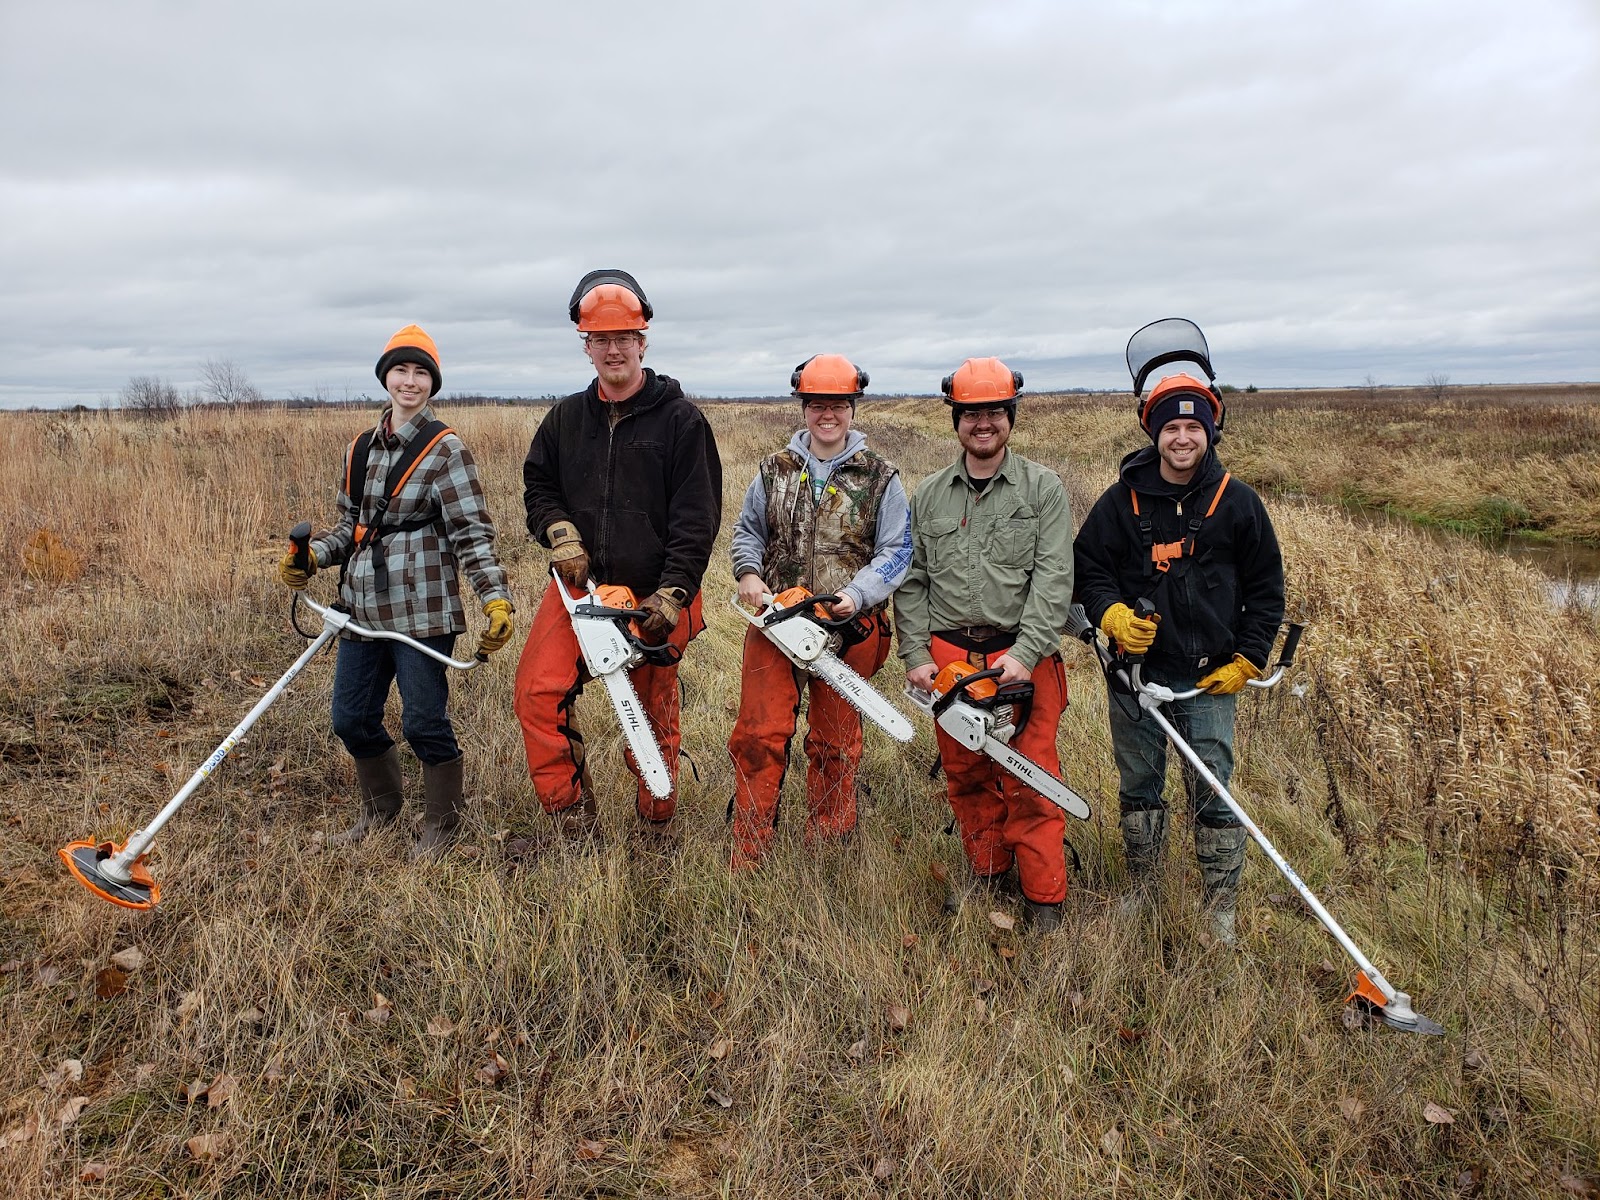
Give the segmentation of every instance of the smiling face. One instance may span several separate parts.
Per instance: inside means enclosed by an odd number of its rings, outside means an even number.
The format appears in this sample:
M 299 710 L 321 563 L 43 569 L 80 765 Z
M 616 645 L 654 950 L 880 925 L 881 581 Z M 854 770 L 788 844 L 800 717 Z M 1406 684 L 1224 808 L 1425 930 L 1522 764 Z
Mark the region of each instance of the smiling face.
M 1167 422 L 1160 430 L 1156 442 L 1162 478 L 1170 483 L 1181 484 L 1189 482 L 1205 455 L 1208 443 L 1205 427 L 1200 421 L 1189 418 L 1177 418 Z
M 612 401 L 626 400 L 640 390 L 644 381 L 642 362 L 646 346 L 644 335 L 635 331 L 593 332 L 585 336 L 585 352 L 596 370 L 602 399 Z
M 989 476 L 997 470 L 1011 432 L 1012 424 L 1006 408 L 1002 406 L 986 407 L 962 407 L 958 409 L 956 433 L 965 454 L 968 473 L 980 478 Z
M 812 453 L 819 459 L 825 460 L 834 457 L 842 450 L 852 425 L 853 408 L 849 400 L 836 397 L 826 397 L 804 400 L 803 412 L 809 436 Z
M 385 387 L 391 399 L 393 410 L 393 425 L 402 425 L 428 404 L 432 389 L 432 377 L 427 368 L 415 363 L 404 362 L 391 367 L 385 375 Z

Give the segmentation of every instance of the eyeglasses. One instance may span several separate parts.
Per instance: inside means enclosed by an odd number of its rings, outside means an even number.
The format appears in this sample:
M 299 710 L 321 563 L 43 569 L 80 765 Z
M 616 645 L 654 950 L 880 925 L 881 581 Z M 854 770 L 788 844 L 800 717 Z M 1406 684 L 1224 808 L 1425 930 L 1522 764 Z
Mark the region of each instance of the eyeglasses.
M 980 408 L 982 409 L 963 408 L 959 410 L 959 420 L 967 424 L 975 423 L 982 419 L 997 421 L 1007 415 L 1007 409 L 1003 407 Z
M 804 407 L 809 412 L 815 412 L 821 414 L 831 414 L 837 416 L 846 414 L 852 411 L 852 405 L 848 402 L 829 402 L 807 401 Z
M 603 334 L 595 334 L 591 333 L 586 336 L 586 344 L 593 347 L 604 350 L 612 347 L 625 348 L 630 345 L 636 344 L 641 340 L 637 333 Z

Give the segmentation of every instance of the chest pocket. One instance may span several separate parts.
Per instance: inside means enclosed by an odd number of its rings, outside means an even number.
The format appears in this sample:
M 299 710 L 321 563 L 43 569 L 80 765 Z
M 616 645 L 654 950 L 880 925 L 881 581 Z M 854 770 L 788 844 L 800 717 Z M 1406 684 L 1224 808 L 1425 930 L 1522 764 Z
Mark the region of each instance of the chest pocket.
M 932 518 L 922 523 L 920 534 L 925 550 L 928 566 L 935 567 L 956 560 L 960 557 L 960 520 L 956 518 Z
M 1027 570 L 1032 568 L 1036 556 L 1039 520 L 1030 510 L 1022 509 L 1010 516 L 999 518 L 995 522 L 991 537 L 990 558 L 996 565 Z

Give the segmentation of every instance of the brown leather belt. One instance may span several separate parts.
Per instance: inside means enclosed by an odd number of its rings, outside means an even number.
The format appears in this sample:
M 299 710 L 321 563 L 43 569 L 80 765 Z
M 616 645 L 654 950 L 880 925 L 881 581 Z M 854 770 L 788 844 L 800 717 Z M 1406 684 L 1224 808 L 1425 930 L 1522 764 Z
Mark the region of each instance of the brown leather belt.
M 967 651 L 968 661 L 973 665 L 982 668 L 985 664 L 987 655 L 1007 650 L 1016 642 L 1016 632 L 991 625 L 972 625 L 948 630 L 934 631 L 933 636 Z

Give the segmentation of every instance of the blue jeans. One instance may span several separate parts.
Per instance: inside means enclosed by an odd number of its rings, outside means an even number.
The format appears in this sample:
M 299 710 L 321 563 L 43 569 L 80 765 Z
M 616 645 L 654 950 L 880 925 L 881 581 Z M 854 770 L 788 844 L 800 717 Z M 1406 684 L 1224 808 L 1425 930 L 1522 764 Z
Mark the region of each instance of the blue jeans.
M 1110 697 L 1110 727 L 1114 753 L 1120 777 L 1119 803 L 1122 814 L 1166 808 L 1163 793 L 1166 779 L 1168 747 L 1166 735 L 1150 716 L 1141 711 L 1138 721 L 1125 714 L 1119 700 L 1132 704 L 1131 697 Z M 1202 695 L 1163 705 L 1163 713 L 1221 783 L 1227 787 L 1232 773 L 1236 695 Z M 1185 759 L 1182 778 L 1195 822 L 1213 828 L 1237 827 L 1240 823 L 1220 797 L 1200 780 Z M 1184 690 L 1190 683 L 1173 689 Z
M 382 722 L 391 683 L 397 681 L 402 702 L 402 732 L 419 760 L 426 765 L 441 765 L 461 756 L 447 711 L 449 668 L 408 646 L 388 640 L 359 640 L 339 638 L 331 710 L 332 729 L 355 759 L 380 757 L 395 744 Z M 446 655 L 452 655 L 456 634 L 416 639 L 423 645 Z

